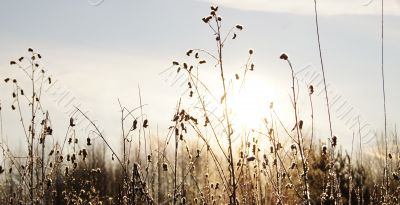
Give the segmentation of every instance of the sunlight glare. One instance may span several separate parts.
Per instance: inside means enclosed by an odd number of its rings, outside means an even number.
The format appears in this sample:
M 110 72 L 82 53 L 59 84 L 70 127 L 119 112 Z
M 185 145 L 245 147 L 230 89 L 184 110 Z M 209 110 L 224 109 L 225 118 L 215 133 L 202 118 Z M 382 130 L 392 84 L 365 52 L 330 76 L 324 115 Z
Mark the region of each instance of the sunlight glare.
M 269 109 L 269 104 L 273 99 L 273 93 L 269 86 L 268 86 L 260 80 L 252 80 L 250 81 L 246 81 L 244 86 L 240 89 L 239 85 L 236 89 L 235 92 L 231 93 L 230 102 L 230 108 L 232 115 L 232 120 L 233 128 L 237 130 L 250 129 L 254 129 L 259 128 L 267 114 Z

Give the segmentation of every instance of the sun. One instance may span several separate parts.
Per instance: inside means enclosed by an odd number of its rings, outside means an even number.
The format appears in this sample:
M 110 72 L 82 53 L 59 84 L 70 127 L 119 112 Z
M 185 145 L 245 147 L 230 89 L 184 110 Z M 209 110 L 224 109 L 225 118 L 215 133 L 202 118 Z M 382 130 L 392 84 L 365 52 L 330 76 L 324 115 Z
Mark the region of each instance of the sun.
M 246 81 L 242 87 L 237 87 L 234 92 L 230 93 L 229 106 L 231 114 L 231 120 L 234 129 L 244 130 L 242 129 L 256 129 L 260 127 L 263 123 L 263 119 L 267 116 L 269 109 L 269 104 L 273 99 L 273 92 L 270 90 L 268 85 L 260 80 L 253 80 L 251 81 Z

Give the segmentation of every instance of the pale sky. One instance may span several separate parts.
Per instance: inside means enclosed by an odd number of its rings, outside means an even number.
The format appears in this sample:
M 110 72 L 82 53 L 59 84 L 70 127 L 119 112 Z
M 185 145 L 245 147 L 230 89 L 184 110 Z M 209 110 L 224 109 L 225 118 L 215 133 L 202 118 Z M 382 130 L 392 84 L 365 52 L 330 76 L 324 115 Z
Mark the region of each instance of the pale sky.
M 212 34 L 201 18 L 208 15 L 210 3 L 220 4 L 220 13 L 224 19 L 224 25 L 242 24 L 245 28 L 238 38 L 228 44 L 226 54 L 227 72 L 234 73 L 247 59 L 247 49 L 252 48 L 255 52 L 254 59 L 256 70 L 247 81 L 256 85 L 262 95 L 249 97 L 249 107 L 264 105 L 267 111 L 270 100 L 274 102 L 285 120 L 289 108 L 290 76 L 289 67 L 278 58 L 281 52 L 288 52 L 297 72 L 307 66 L 308 71 L 320 72 L 312 0 L 232 0 L 210 1 L 177 0 L 123 1 L 106 0 L 95 6 L 91 4 L 96 1 L 52 1 L 48 0 L 26 1 L 2 1 L 0 8 L 0 78 L 5 78 L 14 73 L 8 62 L 26 54 L 26 48 L 31 47 L 43 55 L 43 63 L 63 90 L 67 90 L 104 129 L 108 136 L 119 136 L 118 98 L 128 107 L 138 106 L 138 85 L 140 85 L 144 103 L 148 104 L 145 109 L 154 130 L 157 124 L 165 131 L 169 125 L 176 103 L 182 90 L 177 86 L 172 86 L 160 72 L 171 65 L 172 60 L 183 59 L 188 48 L 203 48 L 214 51 L 214 40 Z M 368 124 L 371 130 L 381 132 L 383 128 L 383 111 L 380 72 L 380 1 L 354 0 L 319 0 L 321 40 L 328 82 L 333 93 L 341 98 L 354 117 L 359 115 L 363 124 Z M 400 47 L 400 15 L 400 2 L 396 0 L 387 0 L 385 8 L 385 67 L 389 132 L 400 122 L 400 98 L 398 78 L 400 74 L 397 60 Z M 10 108 L 11 89 L 2 82 L 0 86 L 0 99 L 4 107 L 5 133 L 14 140 L 24 139 L 9 128 L 18 128 L 17 120 Z M 46 105 L 51 112 L 56 125 L 54 134 L 64 136 L 69 117 L 63 113 L 66 109 L 52 100 L 52 96 L 48 96 Z M 324 102 L 321 95 L 316 97 L 316 130 L 322 138 L 328 135 Z M 334 116 L 334 131 L 348 148 L 353 131 L 343 119 Z M 338 103 L 333 109 L 334 115 L 341 115 Z M 306 97 L 301 104 L 306 108 L 308 104 Z M 299 71 L 299 77 L 306 74 Z

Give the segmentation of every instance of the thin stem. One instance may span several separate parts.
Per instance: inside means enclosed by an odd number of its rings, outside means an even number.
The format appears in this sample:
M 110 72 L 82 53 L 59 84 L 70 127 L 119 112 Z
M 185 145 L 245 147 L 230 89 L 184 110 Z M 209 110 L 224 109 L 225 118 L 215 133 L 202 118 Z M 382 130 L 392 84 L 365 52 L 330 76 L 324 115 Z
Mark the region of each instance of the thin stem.
M 30 129 L 31 138 L 29 154 L 30 158 L 30 175 L 31 173 L 30 180 L 30 192 L 31 202 L 33 205 L 33 191 L 34 175 L 33 177 L 34 171 L 33 167 L 34 165 L 34 160 L 33 149 L 34 143 L 35 127 L 35 88 L 34 75 L 35 73 L 34 66 L 33 62 L 31 62 L 32 74 L 31 82 L 32 86 L 32 93 L 31 112 L 31 131 Z
M 389 183 L 388 164 L 388 151 L 387 132 L 387 120 L 386 101 L 385 83 L 384 68 L 384 5 L 383 0 L 381 2 L 381 65 L 382 85 L 383 100 L 384 116 L 384 127 L 385 147 L 385 171 L 384 171 L 386 182 L 386 195 L 387 197 L 389 187 Z
M 228 110 L 227 96 L 227 92 L 224 74 L 222 55 L 223 44 L 221 40 L 221 25 L 216 17 L 215 16 L 215 20 L 217 25 L 217 34 L 218 38 L 217 42 L 218 48 L 218 58 L 219 62 L 220 72 L 225 99 L 224 97 L 224 109 L 226 120 L 227 127 L 228 131 L 228 146 L 229 164 L 230 168 L 231 176 L 232 189 L 231 204 L 235 205 L 237 200 L 236 195 L 236 184 L 235 171 L 233 159 L 232 143 L 231 134 L 232 134 L 231 129 Z
M 327 110 L 328 114 L 329 126 L 330 130 L 330 134 L 331 138 L 333 137 L 332 122 L 331 120 L 330 107 L 329 101 L 327 88 L 325 74 L 324 65 L 322 55 L 321 45 L 320 41 L 319 26 L 318 19 L 317 4 L 317 0 L 314 0 L 315 21 L 316 25 L 317 36 L 318 42 L 318 46 L 320 61 L 323 78 L 325 94 Z
M 297 100 L 296 96 L 295 83 L 295 76 L 292 64 L 291 64 L 290 60 L 287 60 L 291 70 L 292 82 L 293 103 L 293 105 L 295 116 L 295 123 L 296 121 L 295 128 L 296 128 L 298 145 L 300 153 L 302 164 L 303 170 L 304 188 L 304 197 L 306 201 L 306 204 L 310 204 L 310 200 L 308 182 L 308 168 L 306 159 L 304 155 L 304 151 L 303 142 L 302 138 L 299 124 L 300 122 L 298 116 Z

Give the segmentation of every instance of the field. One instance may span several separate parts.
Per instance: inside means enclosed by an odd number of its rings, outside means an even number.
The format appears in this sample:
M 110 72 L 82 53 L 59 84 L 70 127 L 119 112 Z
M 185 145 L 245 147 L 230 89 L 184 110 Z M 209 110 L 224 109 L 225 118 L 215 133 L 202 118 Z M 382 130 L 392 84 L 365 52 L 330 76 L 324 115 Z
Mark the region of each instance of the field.
M 65 122 L 56 122 L 64 125 L 62 135 L 55 136 L 52 115 L 47 108 L 45 90 L 54 83 L 46 67 L 46 57 L 34 48 L 28 48 L 24 55 L 10 59 L 8 70 L 19 78 L 5 76 L 1 82 L 8 91 L 0 96 L 1 153 L 0 180 L 0 204 L 232 204 L 400 204 L 400 154 L 396 129 L 390 130 L 387 125 L 386 93 L 385 82 L 384 63 L 380 66 L 383 108 L 377 111 L 385 117 L 381 134 L 377 134 L 374 155 L 363 153 L 362 128 L 359 120 L 356 125 L 358 132 L 353 133 L 349 150 L 342 148 L 343 136 L 337 136 L 332 121 L 331 96 L 327 89 L 324 59 L 324 49 L 319 31 L 318 4 L 314 1 L 315 33 L 318 47 L 322 84 L 317 85 L 301 83 L 291 53 L 277 53 L 276 57 L 287 68 L 289 94 L 285 116 L 276 109 L 278 101 L 264 106 L 268 110 L 259 127 L 250 129 L 247 123 L 252 123 L 261 111 L 247 112 L 243 99 L 248 77 L 257 74 L 258 68 L 254 56 L 257 51 L 250 48 L 244 52 L 246 61 L 234 73 L 226 63 L 225 53 L 240 37 L 246 26 L 241 24 L 227 25 L 221 15 L 223 7 L 211 6 L 204 17 L 199 19 L 210 32 L 214 48 L 193 48 L 182 52 L 182 60 L 174 60 L 160 73 L 179 79 L 177 92 L 184 91 L 173 106 L 174 113 L 159 113 L 170 118 L 168 130 L 159 130 L 157 124 L 145 114 L 146 109 L 151 109 L 142 99 L 140 87 L 137 106 L 125 105 L 118 100 L 120 118 L 118 122 L 120 133 L 116 136 L 106 136 L 96 120 L 76 104 Z M 322 121 L 328 125 L 326 134 L 317 134 L 315 124 Z M 14 118 L 11 128 L 2 125 L 10 120 L 2 114 L 4 110 L 12 111 Z M 315 106 L 316 89 L 323 95 L 323 106 Z M 18 135 L 19 146 L 11 146 L 8 141 L 16 140 Z M 315 115 L 317 108 L 327 116 Z M 16 126 L 19 134 L 11 135 Z M 382 10 L 382 33 L 384 31 Z M 384 41 L 382 34 L 382 57 Z

